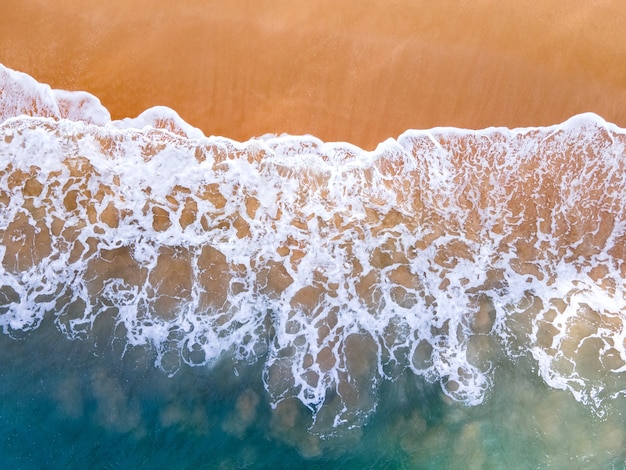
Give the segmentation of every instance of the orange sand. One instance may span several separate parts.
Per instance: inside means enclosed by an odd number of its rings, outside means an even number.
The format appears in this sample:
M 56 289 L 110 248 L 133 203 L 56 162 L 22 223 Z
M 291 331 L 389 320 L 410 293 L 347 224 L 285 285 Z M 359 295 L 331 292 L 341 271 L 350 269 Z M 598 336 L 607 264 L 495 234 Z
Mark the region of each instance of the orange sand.
M 0 9 L 0 64 L 28 73 L 56 88 L 86 90 L 98 96 L 115 118 L 134 116 L 152 105 L 172 106 L 184 119 L 206 132 L 242 140 L 266 133 L 314 134 L 325 140 L 346 140 L 367 148 L 406 129 L 447 125 L 465 127 L 548 125 L 562 121 L 578 112 L 593 111 L 622 126 L 626 126 L 626 6 L 622 0 L 567 2 L 556 0 L 509 1 L 351 0 L 339 2 L 328 0 L 185 0 L 178 2 L 162 0 L 64 0 L 60 1 L 24 0 L 4 2 Z

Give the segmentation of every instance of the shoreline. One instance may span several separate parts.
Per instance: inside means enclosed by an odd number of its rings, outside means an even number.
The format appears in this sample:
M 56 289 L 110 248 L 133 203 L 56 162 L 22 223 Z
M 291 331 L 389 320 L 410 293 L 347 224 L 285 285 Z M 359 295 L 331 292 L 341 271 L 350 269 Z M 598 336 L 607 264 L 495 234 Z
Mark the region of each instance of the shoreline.
M 134 115 L 159 104 L 176 110 L 184 120 L 209 135 L 222 135 L 240 141 L 267 134 L 312 134 L 324 141 L 346 141 L 368 150 L 408 129 L 426 129 L 439 126 L 479 129 L 490 126 L 519 127 L 551 125 L 583 112 L 593 112 L 622 127 L 626 126 L 626 81 L 614 66 L 626 56 L 626 33 L 618 27 L 626 17 L 626 7 L 615 1 L 562 12 L 559 2 L 527 2 L 523 5 L 485 1 L 455 8 L 445 3 L 401 1 L 387 6 L 346 2 L 338 6 L 323 0 L 304 3 L 247 2 L 243 0 L 226 4 L 192 1 L 176 8 L 162 2 L 109 3 L 64 1 L 60 7 L 30 2 L 6 10 L 0 22 L 0 63 L 28 74 L 58 89 L 85 90 L 99 97 L 115 120 Z M 71 32 L 62 25 L 73 24 Z

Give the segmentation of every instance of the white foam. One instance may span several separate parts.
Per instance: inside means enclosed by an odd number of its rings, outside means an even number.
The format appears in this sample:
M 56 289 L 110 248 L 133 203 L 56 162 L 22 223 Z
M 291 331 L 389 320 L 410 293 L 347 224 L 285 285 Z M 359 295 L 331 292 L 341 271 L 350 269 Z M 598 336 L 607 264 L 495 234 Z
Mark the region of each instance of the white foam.
M 204 133 L 199 129 L 190 125 L 181 118 L 176 111 L 164 106 L 155 106 L 146 110 L 135 118 L 127 118 L 111 122 L 113 126 L 123 129 L 141 129 L 153 127 L 154 128 L 165 129 L 184 136 L 188 138 L 200 138 L 204 137 Z
M 222 137 L 205 137 L 168 108 L 152 108 L 135 119 L 112 122 L 89 95 L 54 92 L 28 77 L 1 69 L 18 88 L 5 88 L 1 99 L 4 121 L 0 126 L 0 222 L 2 266 L 0 270 L 0 328 L 13 336 L 37 327 L 48 314 L 69 337 L 89 335 L 101 317 L 114 311 L 117 332 L 129 345 L 154 347 L 157 364 L 172 375 L 182 363 L 207 366 L 228 353 L 243 361 L 265 360 L 264 381 L 275 405 L 295 396 L 320 417 L 329 409 L 334 418 L 326 422 L 348 427 L 359 425 L 376 406 L 376 385 L 406 369 L 442 384 L 442 393 L 468 404 L 481 403 L 491 385 L 490 351 L 479 351 L 484 360 L 475 360 L 469 344 L 479 335 L 496 337 L 510 356 L 531 355 L 546 383 L 569 392 L 601 413 L 603 400 L 621 394 L 617 381 L 626 364 L 622 313 L 626 307 L 622 253 L 626 223 L 622 201 L 626 199 L 624 131 L 589 113 L 548 128 L 408 131 L 368 152 L 346 143 L 325 143 L 311 136 L 279 136 L 239 143 Z M 53 111 L 43 117 L 8 116 L 29 112 L 22 97 L 33 95 Z M 591 358 L 605 364 L 600 380 L 584 364 Z M 63 99 L 75 104 L 62 118 L 57 103 Z M 597 351 L 585 352 L 593 338 L 605 345 Z
M 101 104 L 98 98 L 88 93 L 80 91 L 74 92 L 53 89 L 48 85 L 39 83 L 27 74 L 12 70 L 0 64 L 0 123 L 9 118 L 23 115 L 27 115 L 60 119 L 67 119 L 101 125 L 107 124 L 110 120 L 110 114 Z

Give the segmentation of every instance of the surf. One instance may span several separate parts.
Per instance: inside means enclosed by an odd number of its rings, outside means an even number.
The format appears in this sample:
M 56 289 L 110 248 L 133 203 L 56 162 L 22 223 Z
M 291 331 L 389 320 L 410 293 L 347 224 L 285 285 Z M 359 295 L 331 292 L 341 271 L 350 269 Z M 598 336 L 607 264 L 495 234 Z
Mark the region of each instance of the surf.
M 122 355 L 134 348 L 147 348 L 154 356 L 154 365 L 173 377 L 182 366 L 212 367 L 224 356 L 244 364 L 261 363 L 263 385 L 274 408 L 295 398 L 311 411 L 313 432 L 324 436 L 365 424 L 379 404 L 378 388 L 408 371 L 438 385 L 448 398 L 471 406 L 481 404 L 492 392 L 495 357 L 528 358 L 549 387 L 565 390 L 600 416 L 624 393 L 624 269 L 625 131 L 589 112 L 551 127 L 409 130 L 369 152 L 347 143 L 328 143 L 311 136 L 269 135 L 243 142 L 203 134 L 166 107 L 151 108 L 135 119 L 113 120 L 97 98 L 86 93 L 54 90 L 4 66 L 0 71 L 0 323 L 3 334 L 22 339 L 49 317 L 68 339 L 103 337 L 122 345 Z

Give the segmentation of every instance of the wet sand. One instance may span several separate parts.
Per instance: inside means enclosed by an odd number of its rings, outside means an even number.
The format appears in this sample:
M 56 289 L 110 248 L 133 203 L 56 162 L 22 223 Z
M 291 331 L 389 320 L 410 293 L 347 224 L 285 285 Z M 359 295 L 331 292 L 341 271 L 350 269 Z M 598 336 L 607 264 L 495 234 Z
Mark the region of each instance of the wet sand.
M 360 1 L 244 1 L 225 2 L 190 0 L 183 2 L 66 0 L 55 2 L 27 0 L 3 5 L 0 20 L 0 63 L 27 73 L 55 88 L 89 91 L 99 97 L 115 119 L 136 115 L 155 104 L 172 107 L 187 121 L 209 133 L 241 140 L 267 133 L 313 134 L 324 140 L 348 141 L 370 149 L 388 137 L 394 137 L 408 128 L 428 128 L 440 125 L 476 128 L 498 125 L 512 127 L 557 124 L 578 112 L 592 111 L 619 125 L 626 126 L 626 76 L 621 65 L 626 61 L 626 6 L 619 0 L 567 4 L 556 0 L 519 2 L 486 0 L 467 2 L 404 0 L 390 2 Z

